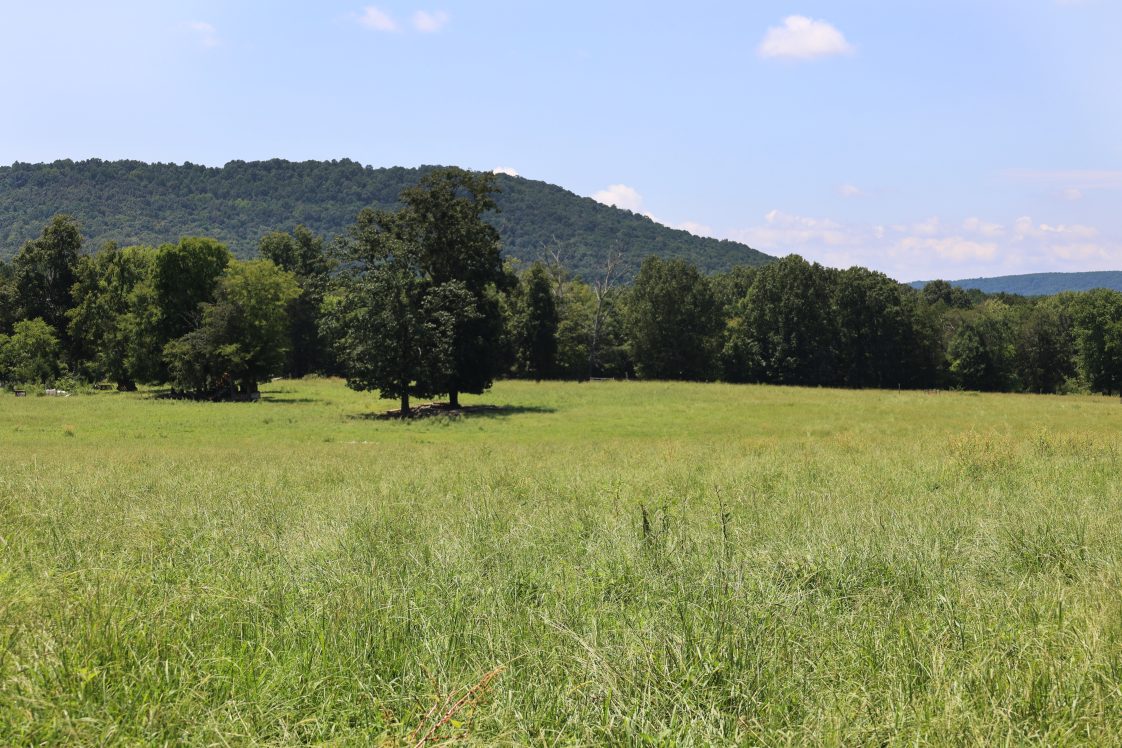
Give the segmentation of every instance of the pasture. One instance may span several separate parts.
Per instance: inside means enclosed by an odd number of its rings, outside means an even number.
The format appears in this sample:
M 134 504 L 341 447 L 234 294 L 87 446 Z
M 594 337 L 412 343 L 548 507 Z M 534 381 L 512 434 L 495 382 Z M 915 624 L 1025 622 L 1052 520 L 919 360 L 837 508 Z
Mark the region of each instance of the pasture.
M 369 417 L 393 406 L 328 379 L 264 385 L 260 404 L 214 404 L 157 400 L 144 393 L 15 398 L 0 394 L 0 744 L 436 744 L 451 740 L 483 744 L 1105 744 L 1122 736 L 1122 404 L 1110 398 L 838 390 L 664 383 L 499 383 L 486 397 L 464 399 L 498 408 L 462 419 L 434 418 L 405 423 Z

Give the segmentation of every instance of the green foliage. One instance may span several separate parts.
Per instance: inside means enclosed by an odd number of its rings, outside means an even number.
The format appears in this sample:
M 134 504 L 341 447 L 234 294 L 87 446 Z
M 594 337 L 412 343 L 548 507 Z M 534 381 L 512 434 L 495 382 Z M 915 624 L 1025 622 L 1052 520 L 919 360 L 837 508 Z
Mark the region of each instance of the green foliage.
M 1022 314 L 1016 336 L 1016 366 L 1021 385 L 1025 391 L 1043 393 L 1057 393 L 1062 391 L 1068 381 L 1077 374 L 1075 351 L 1075 324 L 1072 313 L 1070 295 L 1045 299 L 1034 304 Z
M 148 164 L 135 161 L 92 160 L 0 166 L 0 257 L 11 255 L 22 243 L 36 235 L 47 217 L 41 206 L 60 205 L 79 219 L 95 247 L 112 240 L 122 246 L 174 242 L 182 236 L 202 235 L 216 237 L 243 260 L 254 256 L 260 236 L 302 223 L 315 235 L 341 236 L 362 208 L 396 210 L 402 189 L 413 186 L 436 167 L 373 169 L 348 160 L 292 162 L 277 160 L 257 162 L 231 161 L 219 169 L 192 164 Z M 633 275 L 645 255 L 685 258 L 710 273 L 740 264 L 763 264 L 772 259 L 740 243 L 704 238 L 657 224 L 648 217 L 609 207 L 544 182 L 500 175 L 493 180 L 500 191 L 494 196 L 501 211 L 486 218 L 502 234 L 505 256 L 529 262 L 540 258 L 545 246 L 564 246 L 570 258 L 570 268 L 578 277 L 595 278 L 608 251 L 622 251 L 624 275 Z
M 321 323 L 320 311 L 328 285 L 328 274 L 332 267 L 324 251 L 323 239 L 299 224 L 292 233 L 273 232 L 262 238 L 259 245 L 260 254 L 281 268 L 294 274 L 301 287 L 300 295 L 292 302 L 288 311 L 291 346 L 284 370 L 292 376 L 299 377 L 315 372 L 326 373 L 335 366 L 327 343 L 320 334 Z
M 949 341 L 947 351 L 950 372 L 955 385 L 967 390 L 1006 391 L 1015 387 L 1015 332 L 1012 312 L 1006 304 L 993 300 L 989 300 L 975 310 L 966 311 L 961 316 L 961 321 Z
M 514 341 L 514 375 L 540 380 L 554 375 L 557 361 L 559 319 L 553 285 L 545 266 L 537 261 L 523 275 L 516 290 L 511 324 Z
M 27 320 L 39 318 L 46 322 L 61 339 L 66 340 L 66 315 L 72 304 L 71 292 L 82 245 L 82 238 L 76 221 L 68 215 L 55 215 L 43 229 L 40 236 L 27 242 L 13 260 L 11 283 L 15 291 L 16 318 Z
M 341 244 L 345 269 L 334 294 L 324 305 L 323 322 L 326 334 L 336 341 L 337 356 L 352 389 L 377 391 L 385 398 L 398 398 L 402 415 L 410 414 L 410 397 L 430 397 L 442 393 L 454 366 L 454 337 L 459 318 L 474 314 L 474 298 L 462 283 L 454 281 L 435 286 L 423 272 L 421 248 L 389 233 L 384 226 L 392 217 L 369 210 L 361 212 L 347 240 Z
M 68 313 L 70 335 L 79 354 L 83 372 L 88 380 L 111 379 L 121 389 L 134 389 L 136 381 L 151 381 L 158 376 L 151 361 L 159 355 L 160 342 L 155 338 L 154 321 L 157 310 L 148 293 L 155 273 L 157 250 L 147 247 L 132 247 L 121 249 L 109 244 L 96 254 L 82 257 L 78 264 L 73 292 L 74 306 Z
M 644 378 L 690 380 L 714 379 L 717 373 L 716 362 L 721 322 L 719 305 L 709 281 L 694 266 L 677 259 L 663 261 L 654 256 L 644 261 L 628 297 L 626 309 L 626 323 L 632 356 L 638 373 Z
M 968 292 L 943 280 L 934 280 L 925 284 L 920 292 L 925 303 L 933 306 L 938 305 L 954 309 L 966 309 L 971 307 L 973 303 Z
M 11 337 L 0 333 L 0 380 L 18 384 L 49 384 L 59 373 L 60 344 L 53 328 L 42 319 L 36 319 L 16 321 Z
M 924 355 L 925 342 L 917 325 L 917 293 L 880 273 L 856 267 L 831 274 L 831 305 L 838 336 L 833 342 L 838 383 L 850 387 L 890 388 L 928 386 L 933 382 L 933 373 Z
M 196 237 L 184 237 L 176 244 L 166 244 L 160 247 L 156 259 L 154 290 L 159 306 L 158 310 L 161 338 L 166 341 L 177 338 L 197 328 L 201 324 L 202 304 L 213 301 L 220 277 L 233 258 L 225 245 L 215 239 Z
M 453 317 L 449 358 L 441 368 L 444 380 L 434 386 L 437 392 L 448 392 L 451 405 L 456 407 L 460 392 L 479 394 L 490 387 L 495 377 L 501 373 L 503 320 L 497 287 L 505 281 L 497 231 L 483 218 L 497 207 L 492 196 L 496 188 L 494 175 L 474 173 L 455 168 L 428 171 L 416 185 L 404 189 L 400 195 L 401 209 L 394 213 L 374 213 L 373 221 L 379 229 L 415 251 L 417 275 L 444 299 L 462 311 Z M 457 284 L 455 293 L 437 290 L 447 284 Z M 463 291 L 470 295 L 470 304 L 463 306 Z
M 767 382 L 785 384 L 834 384 L 834 343 L 838 334 L 837 320 L 831 310 L 829 277 L 825 268 L 792 255 L 762 268 L 755 274 L 750 288 L 737 307 L 735 316 L 729 322 L 723 354 L 726 377 L 731 381 Z
M 1092 390 L 1106 394 L 1122 391 L 1122 293 L 1100 289 L 1083 294 L 1074 305 L 1077 325 L 1078 366 L 1088 385 Z
M 0 259 L 0 334 L 10 332 L 12 324 L 19 318 L 18 303 L 15 285 L 13 279 L 14 272 L 10 264 Z
M 198 390 L 212 390 L 237 383 L 243 394 L 257 392 L 257 384 L 280 372 L 284 364 L 289 345 L 286 311 L 290 303 L 299 296 L 300 289 L 293 274 L 279 268 L 267 259 L 244 262 L 233 261 L 225 270 L 218 283 L 214 302 L 201 304 L 201 322 L 198 328 L 168 343 L 163 351 L 173 381 L 178 385 Z

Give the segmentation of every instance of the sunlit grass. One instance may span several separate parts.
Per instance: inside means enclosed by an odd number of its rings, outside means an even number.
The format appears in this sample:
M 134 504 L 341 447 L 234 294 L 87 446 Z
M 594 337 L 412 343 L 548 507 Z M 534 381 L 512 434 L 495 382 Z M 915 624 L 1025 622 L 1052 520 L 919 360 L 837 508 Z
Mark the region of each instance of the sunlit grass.
M 492 743 L 1112 743 L 1122 731 L 1122 480 L 1119 461 L 1122 405 L 1109 398 L 845 391 L 650 383 L 543 384 L 503 382 L 481 401 L 504 407 L 485 416 L 400 423 L 367 417 L 392 407 L 330 381 L 275 382 L 258 404 L 201 404 L 110 393 L 59 398 L 0 396 L 0 744 L 399 742 L 456 738 Z

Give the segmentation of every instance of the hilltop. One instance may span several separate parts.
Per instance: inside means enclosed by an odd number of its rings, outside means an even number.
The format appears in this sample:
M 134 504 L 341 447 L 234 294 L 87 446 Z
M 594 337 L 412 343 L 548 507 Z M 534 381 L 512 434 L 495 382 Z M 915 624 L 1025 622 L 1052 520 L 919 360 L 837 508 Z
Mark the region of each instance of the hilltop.
M 1100 288 L 1122 291 L 1122 271 L 1091 271 L 1087 272 L 1049 272 L 947 281 L 952 285 L 967 289 L 976 289 L 985 293 L 1007 293 L 1028 296 L 1037 296 L 1050 295 L 1066 291 L 1084 291 Z M 921 288 L 929 281 L 917 281 L 909 284 L 916 288 Z
M 267 232 L 290 229 L 299 222 L 330 238 L 342 233 L 363 207 L 393 208 L 400 191 L 433 167 L 372 168 L 350 160 L 292 162 L 278 159 L 258 162 L 232 161 L 223 166 L 91 160 L 0 166 L 0 257 L 10 257 L 56 213 L 69 213 L 79 220 L 90 249 L 112 240 L 121 245 L 166 243 L 187 235 L 208 235 L 225 242 L 238 257 L 254 256 L 259 238 Z M 546 182 L 499 174 L 499 213 L 491 218 L 502 235 L 506 256 L 527 262 L 543 257 L 547 247 L 559 247 L 568 270 L 588 278 L 597 274 L 609 252 L 620 251 L 625 273 L 634 272 L 645 255 L 687 259 L 708 273 L 739 265 L 762 265 L 773 258 L 740 243 L 697 236 L 656 223 L 646 216 L 604 205 Z

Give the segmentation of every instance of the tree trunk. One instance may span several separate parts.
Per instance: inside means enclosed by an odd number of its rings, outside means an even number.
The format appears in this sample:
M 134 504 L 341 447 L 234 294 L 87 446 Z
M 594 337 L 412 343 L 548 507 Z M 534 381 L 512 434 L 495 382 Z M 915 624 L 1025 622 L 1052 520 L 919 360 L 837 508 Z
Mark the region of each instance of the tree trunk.
M 458 396 L 458 392 L 455 388 L 449 391 L 449 404 L 450 408 L 457 409 L 460 407 Z
M 402 418 L 409 417 L 411 414 L 410 397 L 407 389 L 402 392 L 400 403 L 400 411 L 399 413 Z

